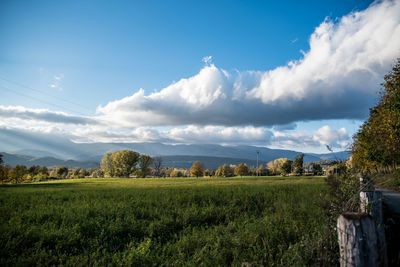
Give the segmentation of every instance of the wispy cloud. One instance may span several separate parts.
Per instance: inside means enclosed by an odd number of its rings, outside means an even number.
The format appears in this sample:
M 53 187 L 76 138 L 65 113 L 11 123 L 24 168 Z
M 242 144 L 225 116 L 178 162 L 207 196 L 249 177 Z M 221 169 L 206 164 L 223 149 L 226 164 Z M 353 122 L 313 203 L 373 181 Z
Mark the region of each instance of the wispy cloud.
M 53 77 L 53 81 L 52 82 L 49 86 L 52 88 L 56 89 L 60 91 L 61 91 L 64 89 L 61 87 L 61 83 L 64 77 L 64 74 L 58 74 Z
M 207 57 L 203 57 L 202 61 L 206 64 L 208 65 L 212 64 L 212 56 L 205 56 Z
M 76 116 L 72 115 L 62 112 L 58 112 L 52 111 L 45 109 L 33 109 L 27 108 L 20 106 L 4 106 L 0 105 L 0 117 L 8 119 L 11 118 L 23 120 L 45 122 L 52 123 L 67 124 L 86 125 L 93 124 L 97 124 L 100 122 L 94 118 L 85 117 L 81 116 Z

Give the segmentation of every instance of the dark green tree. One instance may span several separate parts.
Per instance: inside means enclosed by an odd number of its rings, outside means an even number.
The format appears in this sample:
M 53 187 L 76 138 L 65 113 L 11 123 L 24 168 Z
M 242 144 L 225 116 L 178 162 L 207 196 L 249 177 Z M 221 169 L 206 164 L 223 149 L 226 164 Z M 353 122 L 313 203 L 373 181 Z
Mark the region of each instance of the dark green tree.
M 152 157 L 146 154 L 141 154 L 139 158 L 139 167 L 141 174 L 142 177 L 146 177 L 151 171 L 150 167 L 153 163 L 153 161 Z
M 0 165 L 0 182 L 2 183 L 8 181 L 8 176 L 9 170 L 12 168 L 8 165 Z
M 23 181 L 24 179 L 24 177 L 27 173 L 27 167 L 23 165 L 16 165 L 16 166 L 10 169 L 8 173 L 9 182 L 10 181 L 13 183 L 19 183 Z
M 297 175 L 302 175 L 303 173 L 303 162 L 304 154 L 301 154 L 299 155 L 295 158 L 293 163 L 294 173 Z
M 259 176 L 264 176 L 268 175 L 268 170 L 264 167 L 263 163 L 262 165 L 261 163 L 257 169 L 257 172 Z
M 57 178 L 65 179 L 67 176 L 69 171 L 67 167 L 63 166 L 62 167 L 58 167 L 56 171 Z
M 313 167 L 313 174 L 316 175 L 322 175 L 323 173 L 323 172 L 322 168 L 320 164 L 314 164 Z
M 38 165 L 34 165 L 28 168 L 28 174 L 32 176 L 32 177 L 37 175 L 39 172 L 41 167 Z
M 281 174 L 285 176 L 289 175 L 291 173 L 292 169 L 292 163 L 294 163 L 290 160 L 286 160 L 282 165 L 280 169 Z

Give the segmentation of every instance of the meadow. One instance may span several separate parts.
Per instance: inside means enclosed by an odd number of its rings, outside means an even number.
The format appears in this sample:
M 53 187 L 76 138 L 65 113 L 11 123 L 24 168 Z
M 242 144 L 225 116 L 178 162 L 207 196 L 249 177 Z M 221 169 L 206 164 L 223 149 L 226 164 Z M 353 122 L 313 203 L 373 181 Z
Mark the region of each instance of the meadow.
M 107 265 L 140 266 L 213 266 L 230 265 L 299 266 L 316 264 L 321 254 L 321 248 L 326 232 L 326 215 L 322 207 L 327 197 L 327 187 L 322 177 L 245 177 L 241 178 L 197 178 L 123 179 L 118 178 L 80 179 L 43 182 L 34 184 L 0 185 L 0 265 L 43 265 L 90 266 Z

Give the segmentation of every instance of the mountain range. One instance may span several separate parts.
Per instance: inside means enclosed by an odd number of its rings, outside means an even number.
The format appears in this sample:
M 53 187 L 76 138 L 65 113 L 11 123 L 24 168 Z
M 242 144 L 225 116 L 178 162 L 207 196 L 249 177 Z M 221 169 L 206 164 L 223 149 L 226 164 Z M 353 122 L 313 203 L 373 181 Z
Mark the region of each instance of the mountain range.
M 163 166 L 183 168 L 189 168 L 195 160 L 199 160 L 203 162 L 205 167 L 214 169 L 223 164 L 234 164 L 245 163 L 250 166 L 257 166 L 257 153 L 259 164 L 262 164 L 278 158 L 287 158 L 292 160 L 302 152 L 279 149 L 271 149 L 263 147 L 243 146 L 199 145 L 171 145 L 159 143 L 86 143 L 82 144 L 70 142 L 72 147 L 67 155 L 63 154 L 62 151 L 47 150 L 23 149 L 1 152 L 4 162 L 12 166 L 19 164 L 30 166 L 34 165 L 49 166 L 63 166 L 87 168 L 98 167 L 101 159 L 106 153 L 126 149 L 137 151 L 143 154 L 148 154 L 152 156 L 162 155 Z M 335 152 L 337 153 L 320 154 L 306 153 L 304 157 L 304 162 L 308 162 L 341 159 L 347 159 L 350 155 L 346 152 Z M 71 151 L 75 152 L 71 155 Z
M 22 164 L 28 166 L 36 165 L 47 166 L 62 166 L 89 168 L 90 167 L 98 167 L 101 159 L 106 153 L 127 149 L 136 151 L 142 154 L 148 154 L 152 156 L 162 155 L 164 166 L 174 167 L 189 168 L 194 161 L 199 160 L 203 162 L 206 168 L 216 168 L 220 165 L 225 163 L 230 164 L 237 164 L 243 162 L 251 166 L 257 166 L 257 155 L 260 164 L 268 162 L 278 158 L 287 158 L 292 160 L 301 153 L 297 151 L 241 145 L 233 146 L 225 146 L 213 144 L 176 144 L 178 145 L 159 143 L 82 143 L 74 142 L 62 135 L 26 132 L 4 128 L 0 128 L 0 153 L 4 155 L 3 159 L 5 163 L 14 166 L 17 164 Z M 321 154 L 305 153 L 304 162 L 308 162 L 341 159 L 347 159 L 350 153 L 341 152 Z

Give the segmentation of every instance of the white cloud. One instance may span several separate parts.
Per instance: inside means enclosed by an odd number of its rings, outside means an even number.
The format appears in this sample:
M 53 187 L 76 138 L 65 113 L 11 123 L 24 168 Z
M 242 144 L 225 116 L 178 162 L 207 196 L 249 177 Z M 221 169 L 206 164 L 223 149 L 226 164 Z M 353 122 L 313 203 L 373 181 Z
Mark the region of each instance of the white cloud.
M 288 133 L 278 132 L 274 132 L 273 136 L 270 140 L 270 144 L 275 146 L 287 148 L 294 147 L 298 148 L 311 147 L 318 147 L 328 145 L 336 148 L 345 149 L 349 143 L 350 139 L 346 129 L 342 128 L 335 130 L 331 129 L 328 125 L 324 125 L 316 131 L 312 133 L 302 132 Z
M 59 81 L 63 79 L 64 77 L 64 75 L 62 74 L 58 74 L 60 75 L 55 75 L 54 78 L 55 80 Z
M 317 142 L 318 144 L 323 145 L 329 145 L 335 147 L 340 147 L 339 142 L 349 140 L 349 137 L 346 129 L 345 128 L 341 128 L 337 130 L 332 130 L 329 126 L 325 125 L 316 131 L 313 136 L 313 140 Z
M 65 136 L 77 142 L 142 142 L 197 143 L 265 145 L 302 149 L 327 145 L 338 148 L 345 148 L 351 138 L 345 128 L 333 129 L 328 126 L 324 126 L 313 132 L 295 131 L 297 121 L 305 121 L 336 118 L 340 119 L 359 118 L 363 119 L 368 113 L 368 108 L 374 104 L 379 85 L 384 74 L 390 69 L 394 59 L 400 55 L 400 1 L 383 1 L 373 5 L 364 11 L 352 13 L 334 22 L 327 19 L 318 26 L 310 38 L 310 48 L 301 59 L 269 71 L 235 71 L 231 73 L 214 65 L 210 56 L 204 58 L 205 65 L 198 74 L 175 82 L 159 91 L 146 95 L 142 88 L 132 95 L 97 108 L 98 116 L 92 117 L 76 116 L 61 112 L 56 112 L 45 109 L 31 109 L 18 106 L 0 106 L 0 126 Z M 53 77 L 52 88 L 59 88 L 64 76 L 60 74 Z M 44 137 L 40 142 L 46 142 Z
M 265 103 L 270 103 L 279 99 L 292 98 L 296 100 L 300 100 L 312 94 L 318 94 L 320 90 L 329 91 L 327 95 L 334 93 L 344 94 L 346 90 L 353 90 L 361 93 L 366 92 L 375 92 L 379 81 L 394 59 L 400 55 L 400 1 L 384 1 L 374 4 L 364 11 L 352 13 L 344 17 L 337 23 L 327 19 L 316 28 L 310 39 L 310 49 L 301 60 L 290 62 L 287 66 L 263 73 L 260 84 L 246 94 L 250 97 L 260 99 Z
M 198 143 L 221 144 L 239 145 L 242 144 L 250 144 L 254 145 L 259 144 L 265 144 L 272 135 L 270 131 L 264 128 L 246 127 L 230 127 L 208 126 L 202 127 L 191 125 L 184 128 L 174 128 L 163 133 L 163 135 L 173 142 L 180 143 Z
M 375 103 L 376 94 L 383 76 L 391 67 L 395 58 L 400 55 L 400 1 L 388 1 L 373 3 L 367 10 L 354 12 L 337 20 L 337 22 L 327 19 L 318 26 L 310 38 L 310 48 L 301 59 L 292 61 L 288 65 L 267 71 L 249 71 L 229 73 L 211 63 L 211 57 L 207 57 L 203 60 L 208 63 L 198 74 L 172 84 L 158 92 L 147 95 L 141 90 L 131 96 L 98 107 L 97 111 L 106 119 L 127 127 L 175 125 L 183 125 L 268 126 L 279 124 L 287 124 L 302 120 L 339 119 L 364 119 L 368 113 L 368 108 Z
M 50 136 L 58 137 L 62 136 L 78 143 L 91 143 L 95 142 L 106 143 L 126 143 L 149 142 L 158 142 L 174 144 L 212 144 L 235 145 L 257 145 L 264 146 L 269 145 L 289 149 L 294 149 L 315 148 L 327 145 L 342 149 L 346 147 L 350 140 L 345 128 L 334 130 L 328 126 L 324 126 L 312 133 L 303 131 L 293 132 L 293 126 L 289 127 L 277 128 L 270 129 L 263 127 L 243 126 L 228 127 L 222 126 L 203 126 L 190 125 L 183 127 L 169 128 L 161 127 L 139 127 L 131 129 L 121 128 L 116 128 L 109 124 L 101 123 L 95 120 L 87 122 L 86 118 L 74 117 L 58 112 L 49 112 L 46 110 L 31 110 L 20 107 L 14 107 L 10 109 L 17 115 L 13 115 L 8 112 L 4 113 L 5 108 L 0 105 L 0 117 L 6 118 L 0 121 L 0 127 L 15 131 L 31 132 L 33 135 L 38 134 L 46 134 Z
M 73 136 L 72 140 L 75 142 L 79 142 L 90 143 L 94 142 L 109 143 L 125 143 L 148 142 L 159 142 L 164 140 L 157 129 L 145 127 L 140 127 L 129 131 L 125 130 L 117 129 L 113 129 L 99 126 L 101 127 L 79 128 L 76 129 L 72 132 Z
M 130 130 L 117 129 L 101 126 L 97 126 L 74 129 L 71 133 L 75 142 L 114 142 L 121 143 L 126 142 L 130 143 L 143 142 L 158 142 L 178 144 L 215 144 L 238 145 L 246 144 L 249 145 L 265 145 L 273 135 L 268 129 L 251 127 L 223 127 L 213 126 L 199 127 L 194 125 L 190 125 L 182 128 L 163 129 L 151 127 L 140 127 Z

